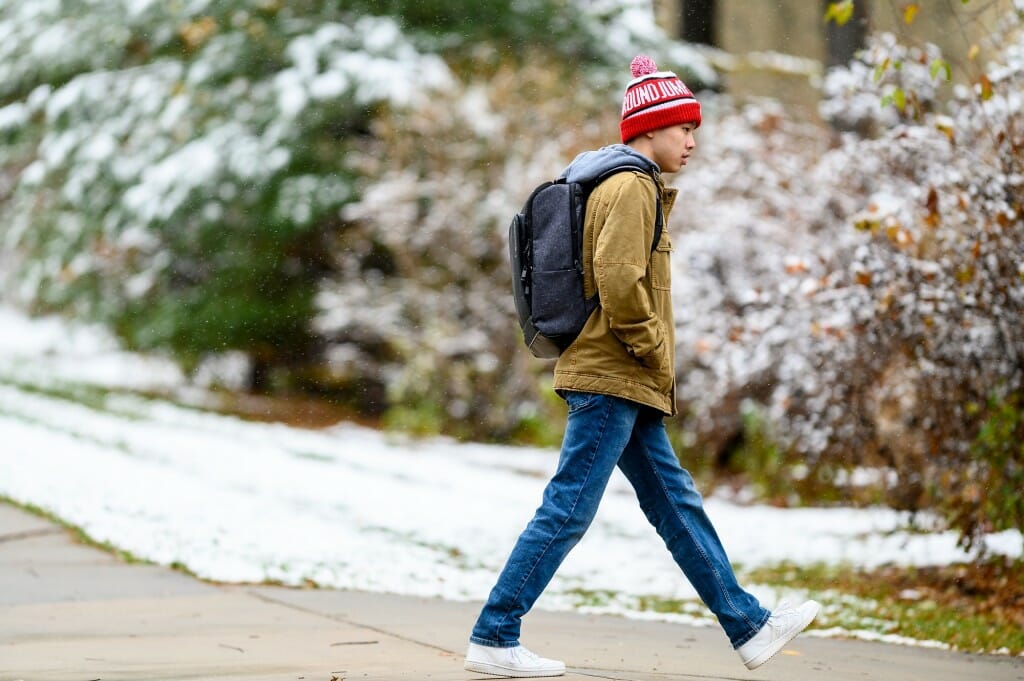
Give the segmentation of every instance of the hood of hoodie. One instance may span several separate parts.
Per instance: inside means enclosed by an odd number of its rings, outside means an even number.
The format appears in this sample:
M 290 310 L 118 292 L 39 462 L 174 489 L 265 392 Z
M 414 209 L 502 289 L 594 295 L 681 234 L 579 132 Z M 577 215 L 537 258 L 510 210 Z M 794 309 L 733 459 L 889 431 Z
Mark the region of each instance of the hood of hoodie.
M 634 167 L 644 172 L 653 173 L 659 171 L 657 164 L 627 145 L 618 143 L 595 150 L 581 153 L 567 166 L 560 176 L 570 182 L 588 182 L 598 179 L 613 169 L 625 166 Z

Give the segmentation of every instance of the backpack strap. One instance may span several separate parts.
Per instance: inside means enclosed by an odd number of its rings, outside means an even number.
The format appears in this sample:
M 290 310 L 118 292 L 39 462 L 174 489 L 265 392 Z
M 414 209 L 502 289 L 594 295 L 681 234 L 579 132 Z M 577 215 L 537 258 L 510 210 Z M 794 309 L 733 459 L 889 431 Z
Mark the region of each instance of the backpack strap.
M 656 183 L 656 218 L 654 234 L 651 248 L 651 252 L 653 253 L 661 239 L 663 228 L 663 219 L 662 206 L 660 193 Z

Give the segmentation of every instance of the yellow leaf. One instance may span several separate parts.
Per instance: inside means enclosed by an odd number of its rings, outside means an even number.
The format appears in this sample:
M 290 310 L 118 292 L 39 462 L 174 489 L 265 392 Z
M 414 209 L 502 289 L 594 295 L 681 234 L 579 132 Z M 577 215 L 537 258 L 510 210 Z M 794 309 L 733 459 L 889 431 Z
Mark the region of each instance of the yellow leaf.
M 195 51 L 217 32 L 218 26 L 216 20 L 208 16 L 203 16 L 196 20 L 179 27 L 178 34 L 188 51 Z
M 906 96 L 904 91 L 900 88 L 895 88 L 892 93 L 894 105 L 901 111 L 904 111 L 906 107 Z
M 951 68 L 946 60 L 940 59 L 934 59 L 931 64 L 930 71 L 931 78 L 934 79 L 938 76 L 940 72 L 944 73 L 946 82 L 951 81 Z
M 972 44 L 969 49 L 967 56 L 969 60 L 973 60 L 977 57 L 980 52 L 980 47 L 976 44 Z
M 875 67 L 873 75 L 873 80 L 875 83 L 879 82 L 886 71 L 889 67 L 891 62 L 890 58 L 887 57 L 883 62 Z
M 920 8 L 917 3 L 911 3 L 904 7 L 904 11 L 903 18 L 905 23 L 909 25 L 913 22 Z
M 852 18 L 854 9 L 853 0 L 842 0 L 838 2 L 831 2 L 828 7 L 824 18 L 826 22 L 833 20 L 837 25 L 842 26 Z

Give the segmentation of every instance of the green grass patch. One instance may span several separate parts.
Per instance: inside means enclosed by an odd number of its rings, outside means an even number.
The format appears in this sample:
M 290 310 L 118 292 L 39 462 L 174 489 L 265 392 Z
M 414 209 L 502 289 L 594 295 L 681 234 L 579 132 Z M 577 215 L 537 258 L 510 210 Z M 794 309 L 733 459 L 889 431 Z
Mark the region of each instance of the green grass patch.
M 803 593 L 823 603 L 823 611 L 813 626 L 820 628 L 838 627 L 944 643 L 956 650 L 979 653 L 1007 653 L 1019 656 L 1024 650 L 1024 593 L 1022 561 L 993 560 L 973 564 L 920 568 L 903 568 L 888 566 L 872 570 L 841 566 L 783 564 L 743 571 L 743 581 Z
M 741 583 L 761 585 L 794 602 L 809 597 L 822 603 L 823 608 L 811 629 L 836 629 L 882 636 L 888 635 L 919 641 L 936 641 L 956 650 L 975 653 L 1020 655 L 1024 650 L 1024 585 L 1021 561 L 993 560 L 973 564 L 923 568 L 884 567 L 872 570 L 819 564 L 804 566 L 787 563 L 747 570 L 739 570 Z M 713 622 L 715 617 L 700 600 L 667 598 L 654 595 L 631 595 L 609 590 L 574 588 L 564 592 L 574 607 L 684 615 Z
M 565 591 L 564 594 L 570 598 L 574 607 L 581 608 L 581 607 L 600 608 L 607 607 L 620 600 L 620 594 L 616 591 L 597 589 L 573 588 Z
M 57 399 L 81 405 L 97 411 L 107 411 L 107 399 L 117 391 L 105 387 L 81 383 L 52 382 L 45 385 L 35 382 L 29 382 L 0 376 L 0 384 L 6 385 L 28 394 Z

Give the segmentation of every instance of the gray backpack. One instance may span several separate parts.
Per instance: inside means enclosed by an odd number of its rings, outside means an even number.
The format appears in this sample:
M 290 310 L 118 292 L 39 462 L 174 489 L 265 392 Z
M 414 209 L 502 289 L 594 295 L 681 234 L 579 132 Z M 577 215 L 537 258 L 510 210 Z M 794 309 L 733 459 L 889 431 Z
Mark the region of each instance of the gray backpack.
M 624 165 L 612 169 L 591 182 L 569 182 L 562 178 L 541 184 L 531 193 L 522 210 L 514 216 L 509 231 L 509 245 L 513 292 L 518 319 L 527 346 L 535 357 L 549 359 L 558 357 L 577 337 L 591 314 L 599 305 L 598 296 L 585 297 L 582 252 L 586 200 L 596 186 L 615 173 L 631 170 L 649 171 L 638 165 Z M 660 239 L 663 227 L 660 195 L 656 192 L 656 220 L 652 252 Z

